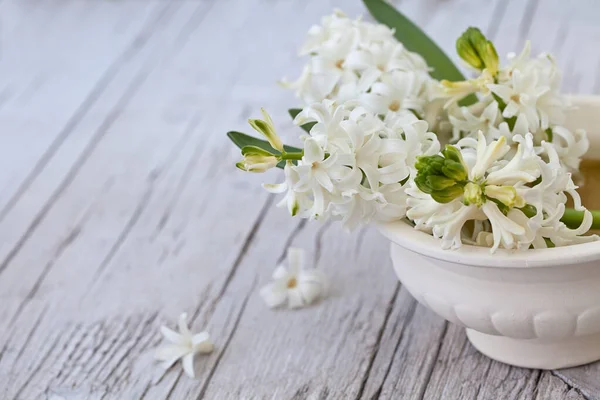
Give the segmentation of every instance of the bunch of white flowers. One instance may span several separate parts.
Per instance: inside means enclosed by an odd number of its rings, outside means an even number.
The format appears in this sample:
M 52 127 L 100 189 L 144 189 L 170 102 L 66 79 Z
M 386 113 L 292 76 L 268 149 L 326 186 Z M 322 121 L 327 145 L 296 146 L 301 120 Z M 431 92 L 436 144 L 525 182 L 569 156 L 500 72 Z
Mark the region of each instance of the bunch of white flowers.
M 560 91 L 561 73 L 551 55 L 544 53 L 532 59 L 529 41 L 520 55 L 509 54 L 507 66 L 501 67 L 493 44 L 487 40 L 477 28 L 470 28 L 457 40 L 457 51 L 464 61 L 480 73 L 478 77 L 461 82 L 441 81 L 439 96 L 447 99 L 446 106 L 452 129 L 452 142 L 456 143 L 462 137 L 476 137 L 478 131 L 482 131 L 488 141 L 506 137 L 508 144 L 517 146 L 512 138 L 532 133 L 536 152 L 548 160 L 549 155 L 541 143 L 548 142 L 558 154 L 561 167 L 570 172 L 578 173 L 580 160 L 590 146 L 585 131 L 579 130 L 572 132 L 562 126 L 565 120 L 565 111 L 569 106 L 567 99 Z M 468 106 L 459 106 L 458 101 L 469 95 L 477 95 L 477 102 Z
M 394 36 L 394 31 L 383 25 L 366 22 L 359 19 L 351 20 L 340 11 L 336 11 L 333 15 L 324 17 L 321 24 L 314 26 L 309 30 L 307 40 L 300 50 L 300 56 L 310 56 L 309 61 L 305 66 L 301 75 L 295 82 L 281 81 L 284 86 L 295 90 L 297 95 L 306 105 L 326 99 L 335 100 L 340 104 L 350 100 L 358 100 L 372 112 L 385 115 L 389 111 L 410 110 L 420 116 L 424 116 L 432 90 L 436 82 L 429 76 L 427 64 L 421 56 L 406 49 Z
M 356 102 L 349 102 L 339 105 L 335 101 L 325 100 L 306 107 L 295 119 L 295 124 L 302 125 L 310 122 L 314 123 L 308 135 L 303 137 L 304 144 L 302 153 L 265 154 L 263 159 L 253 160 L 257 166 L 274 165 L 285 159 L 285 181 L 280 184 L 265 184 L 264 188 L 274 193 L 286 193 L 281 205 L 286 205 L 291 214 L 313 219 L 340 218 L 349 229 L 353 228 L 359 224 L 371 221 L 390 221 L 404 218 L 406 210 L 406 183 L 416 171 L 414 165 L 418 156 L 436 154 L 440 147 L 435 134 L 427 131 L 427 123 L 417 118 L 410 112 L 389 113 L 383 120 L 377 115 L 367 110 Z M 264 136 L 275 131 L 267 115 L 263 131 L 259 130 Z M 249 165 L 248 156 L 240 165 Z M 275 143 L 274 148 L 279 150 L 284 148 Z
M 237 166 L 245 171 L 262 172 L 275 166 L 284 167 L 285 182 L 263 185 L 269 192 L 285 194 L 279 205 L 286 206 L 292 215 L 319 220 L 330 218 L 342 221 L 348 229 L 372 221 L 393 221 L 407 218 L 415 227 L 441 239 L 443 248 L 458 248 L 464 243 L 489 247 L 521 250 L 569 245 L 599 239 L 596 235 L 582 236 L 599 223 L 582 205 L 571 175 L 578 172 L 580 159 L 590 145 L 584 131 L 571 132 L 562 126 L 567 103 L 559 91 L 560 73 L 551 57 L 530 58 L 528 44 L 520 56 L 501 69 L 494 46 L 476 28 L 469 28 L 457 41 L 458 54 L 471 66 L 480 71 L 479 77 L 460 82 L 433 81 L 421 56 L 406 51 L 387 27 L 349 19 L 338 13 L 323 19 L 322 25 L 311 28 L 308 40 L 300 52 L 311 57 L 300 80 L 290 85 L 308 103 L 293 121 L 305 129 L 302 148 L 291 151 L 283 145 L 268 114 L 263 110 L 263 120 L 250 120 L 251 125 L 268 140 L 269 146 L 246 146 L 242 148 L 243 159 Z M 430 131 L 426 109 L 444 98 L 448 124 L 452 127 L 453 137 L 443 150 L 437 135 Z M 575 206 L 569 213 L 569 227 L 565 223 L 569 196 Z M 429 96 L 429 86 L 437 87 L 437 101 Z M 471 105 L 460 107 L 463 101 L 471 101 Z
M 500 247 L 511 249 L 545 248 L 549 246 L 559 246 L 596 240 L 596 236 L 580 236 L 590 229 L 593 215 L 582 206 L 571 176 L 562 170 L 555 149 L 547 143 L 542 143 L 550 157 L 549 163 L 536 154 L 531 133 L 524 136 L 517 135 L 512 138 L 519 146 L 512 157 L 504 158 L 511 150 L 504 136 L 488 145 L 484 133 L 480 132 L 477 141 L 470 138 L 460 140 L 456 146 L 447 145 L 441 154 L 420 158 L 417 164 L 418 173 L 407 192 L 410 197 L 407 201 L 409 208 L 407 215 L 414 222 L 417 229 L 427 231 L 440 238 L 444 248 L 459 248 L 465 239 L 470 243 L 492 247 L 492 252 Z M 585 212 L 581 227 L 573 230 L 568 228 L 559 220 L 565 209 L 568 194 L 572 197 L 576 210 Z M 466 225 L 471 220 L 471 226 Z

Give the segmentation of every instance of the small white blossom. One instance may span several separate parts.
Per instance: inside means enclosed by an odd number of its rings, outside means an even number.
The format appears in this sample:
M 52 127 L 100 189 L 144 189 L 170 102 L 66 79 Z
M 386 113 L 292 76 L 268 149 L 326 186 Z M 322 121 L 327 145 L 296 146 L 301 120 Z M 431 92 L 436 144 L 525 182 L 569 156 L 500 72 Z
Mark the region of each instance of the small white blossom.
M 548 238 L 555 246 L 562 246 L 598 240 L 597 235 L 591 235 L 583 236 L 591 227 L 593 220 L 592 215 L 582 204 L 580 196 L 576 191 L 577 187 L 572 180 L 571 175 L 562 169 L 559 157 L 554 146 L 547 143 L 543 143 L 549 162 L 539 161 L 539 165 L 541 173 L 539 183 L 524 194 L 524 199 L 529 203 L 534 205 L 538 211 L 536 217 L 541 225 L 536 239 L 533 243 L 534 248 L 547 248 L 547 242 L 542 238 Z M 584 217 L 580 226 L 575 229 L 570 229 L 560 220 L 565 210 L 565 205 L 568 199 L 567 195 L 572 199 L 575 210 L 584 212 Z
M 561 126 L 555 126 L 551 128 L 552 134 L 552 145 L 558 156 L 561 165 L 569 172 L 578 173 L 581 160 L 588 150 L 590 145 L 585 130 L 578 129 L 573 132 Z
M 427 84 L 430 78 L 422 73 L 410 71 L 394 71 L 394 72 L 383 74 L 379 82 L 373 84 L 371 91 L 360 96 L 359 99 L 363 105 L 373 112 L 380 114 L 385 114 L 389 111 L 412 110 L 420 114 L 424 113 L 423 112 L 427 97 Z
M 418 54 L 407 51 L 402 44 L 396 41 L 392 38 L 380 43 L 376 42 L 370 43 L 351 53 L 346 60 L 346 66 L 358 71 L 373 70 L 378 70 L 382 72 L 401 71 L 415 71 L 428 72 L 429 69 L 423 58 Z
M 363 94 L 368 92 L 375 82 L 377 82 L 382 74 L 378 69 L 367 69 L 360 76 L 352 75 L 348 76 L 344 81 L 340 83 L 339 87 L 335 93 L 330 97 L 334 97 L 339 104 L 345 103 L 345 102 L 357 99 Z
M 322 17 L 321 21 L 321 25 L 314 25 L 310 28 L 305 42 L 301 47 L 299 51 L 299 55 L 306 55 L 314 53 L 318 53 L 321 48 L 327 43 L 338 40 L 341 37 L 350 35 L 354 37 L 359 33 L 356 29 L 355 21 L 353 21 L 346 16 L 341 10 L 336 9 L 333 14 Z
M 294 190 L 300 179 L 299 175 L 295 170 L 291 161 L 288 161 L 284 167 L 285 181 L 279 184 L 263 184 L 264 188 L 271 193 L 278 194 L 285 193 L 284 198 L 276 205 L 279 207 L 286 207 L 291 215 L 293 216 L 297 215 L 300 210 L 305 210 L 310 208 L 311 200 L 308 193 L 304 192 L 299 192 Z
M 283 266 L 278 266 L 273 273 L 273 281 L 265 286 L 260 291 L 260 295 L 269 307 L 277 307 L 282 305 L 287 302 L 288 308 L 298 308 L 312 303 L 320 297 L 324 296 L 326 287 L 325 277 L 321 271 L 314 269 L 305 269 L 305 255 L 304 250 L 297 248 L 289 248 L 287 254 L 287 269 Z
M 160 361 L 162 366 L 166 369 L 170 368 L 174 363 L 181 359 L 183 368 L 186 374 L 191 377 L 195 377 L 194 364 L 194 356 L 198 353 L 209 353 L 213 351 L 214 347 L 209 334 L 205 331 L 195 334 L 191 332 L 187 324 L 187 313 L 182 313 L 179 318 L 178 323 L 179 332 L 176 332 L 165 326 L 161 326 L 161 332 L 164 338 L 168 343 L 158 348 L 155 353 L 155 358 Z
M 506 119 L 520 115 L 524 115 L 528 122 L 530 131 L 536 131 L 541 128 L 545 129 L 548 127 L 546 118 L 546 126 L 541 125 L 540 117 L 536 106 L 539 98 L 547 92 L 548 88 L 544 87 L 538 87 L 538 82 L 533 71 L 529 75 L 519 70 L 514 70 L 511 77 L 510 84 L 492 84 L 488 85 L 491 91 L 499 97 L 506 105 L 502 114 Z
M 496 101 L 490 101 L 489 104 L 482 102 L 477 103 L 471 107 L 451 107 L 448 111 L 448 116 L 449 120 L 452 125 L 452 130 L 453 134 L 451 140 L 454 143 L 461 139 L 465 135 L 470 135 L 474 132 L 482 131 L 489 139 L 488 132 L 491 130 L 500 122 L 500 110 Z M 513 138 L 511 133 L 510 138 Z M 496 139 L 500 136 L 493 138 Z
M 528 101 L 535 97 L 537 119 L 540 121 L 536 124 L 545 129 L 552 125 L 563 125 L 565 116 L 564 111 L 568 108 L 569 104 L 565 96 L 560 92 L 561 74 L 551 54 L 543 53 L 533 59 L 530 55 L 531 51 L 530 41 L 527 41 L 521 54 L 515 57 L 511 55 L 507 67 L 499 71 L 498 79 L 501 84 L 509 85 L 517 70 L 520 80 L 529 79 L 533 85 L 522 81 L 516 85 L 534 90 L 525 92 Z M 523 92 L 515 91 L 513 95 L 520 97 Z M 530 129 L 534 131 L 534 127 L 530 125 Z M 515 109 L 519 108 L 517 103 Z

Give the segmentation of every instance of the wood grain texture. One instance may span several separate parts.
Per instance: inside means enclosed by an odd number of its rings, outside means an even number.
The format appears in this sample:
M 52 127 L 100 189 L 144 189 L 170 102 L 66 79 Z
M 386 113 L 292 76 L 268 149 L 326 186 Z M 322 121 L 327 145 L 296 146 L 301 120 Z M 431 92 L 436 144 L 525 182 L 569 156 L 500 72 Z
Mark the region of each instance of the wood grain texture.
M 481 356 L 468 342 L 463 331 L 418 305 L 396 279 L 388 257 L 388 244 L 372 227 L 348 234 L 335 224 L 312 224 L 290 218 L 260 186 L 260 182 L 281 180 L 276 170 L 262 176 L 241 174 L 232 166 L 239 155 L 223 134 L 230 129 L 247 130 L 245 121 L 263 106 L 269 109 L 284 135 L 292 144 L 298 132 L 289 122 L 286 110 L 298 102 L 273 82 L 281 76 L 299 74 L 302 62 L 295 53 L 309 26 L 338 6 L 352 16 L 365 13 L 360 1 L 236 0 L 50 2 L 6 0 L 1 3 L 0 104 L 0 399 L 600 399 L 600 364 L 559 371 L 537 371 L 509 367 Z M 520 50 L 525 39 L 532 38 L 534 51 L 551 50 L 565 70 L 565 90 L 584 93 L 600 93 L 600 53 L 595 50 L 600 34 L 596 19 L 600 7 L 590 0 L 569 8 L 560 0 L 516 1 L 406 0 L 396 3 L 452 55 L 455 37 L 469 25 L 479 25 L 496 42 L 500 53 Z M 290 245 L 306 248 L 312 263 L 330 276 L 330 296 L 309 308 L 295 311 L 268 311 L 257 293 Z M 216 340 L 216 352 L 196 359 L 197 380 L 190 380 L 177 367 L 165 372 L 152 362 L 152 351 L 160 342 L 159 325 L 173 323 L 181 310 L 190 313 L 194 330 L 208 329 Z

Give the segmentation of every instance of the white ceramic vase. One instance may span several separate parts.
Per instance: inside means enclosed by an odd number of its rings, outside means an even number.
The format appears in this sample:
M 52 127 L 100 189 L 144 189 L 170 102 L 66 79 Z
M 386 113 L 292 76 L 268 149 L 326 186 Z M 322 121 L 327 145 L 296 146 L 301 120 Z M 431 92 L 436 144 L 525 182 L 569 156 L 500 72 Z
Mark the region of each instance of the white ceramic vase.
M 469 340 L 482 353 L 501 362 L 521 367 L 551 369 L 576 366 L 600 360 L 600 242 L 582 244 L 566 247 L 519 252 L 500 249 L 492 256 L 488 248 L 465 245 L 457 250 L 442 250 L 438 239 L 414 229 L 404 221 L 380 225 L 381 232 L 392 241 L 391 255 L 395 271 L 402 283 L 418 301 L 452 323 L 465 327 Z M 576 96 L 571 99 L 577 108 L 569 114 L 567 126 L 572 129 L 578 127 L 587 129 L 591 144 L 589 158 L 600 159 L 600 96 Z

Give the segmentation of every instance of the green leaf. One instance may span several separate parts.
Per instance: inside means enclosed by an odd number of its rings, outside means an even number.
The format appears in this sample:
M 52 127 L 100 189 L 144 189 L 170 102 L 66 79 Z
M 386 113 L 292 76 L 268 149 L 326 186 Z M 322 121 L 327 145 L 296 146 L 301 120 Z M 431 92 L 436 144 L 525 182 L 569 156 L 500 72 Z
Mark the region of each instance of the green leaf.
M 231 131 L 226 134 L 232 142 L 241 149 L 247 146 L 254 146 L 260 148 L 269 152 L 273 154 L 279 154 L 279 152 L 275 149 L 265 140 L 259 139 L 243 133 L 235 131 Z M 298 148 L 292 146 L 284 145 L 285 152 L 302 152 L 302 149 Z M 281 162 L 277 164 L 277 167 L 282 168 L 285 166 L 285 161 L 281 161 Z
M 466 80 L 464 76 L 452 61 L 441 49 L 438 45 L 434 42 L 418 27 L 409 19 L 384 0 L 362 0 L 373 17 L 379 22 L 395 30 L 395 37 L 409 50 L 420 54 L 433 69 L 431 76 L 439 80 L 445 79 L 451 81 L 461 81 Z M 476 97 L 471 95 L 461 101 L 461 105 L 466 106 L 472 104 L 477 101 Z
M 310 133 L 311 128 L 317 123 L 315 122 L 310 122 L 300 126 L 302 129 L 308 133 Z M 289 109 L 288 112 L 292 118 L 293 119 L 303 110 L 301 109 Z
M 292 118 L 293 120 L 302 110 L 303 109 L 298 109 L 294 108 L 296 109 L 289 109 L 288 112 L 289 114 Z

